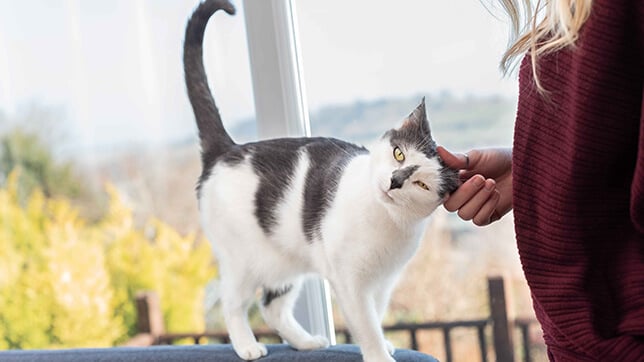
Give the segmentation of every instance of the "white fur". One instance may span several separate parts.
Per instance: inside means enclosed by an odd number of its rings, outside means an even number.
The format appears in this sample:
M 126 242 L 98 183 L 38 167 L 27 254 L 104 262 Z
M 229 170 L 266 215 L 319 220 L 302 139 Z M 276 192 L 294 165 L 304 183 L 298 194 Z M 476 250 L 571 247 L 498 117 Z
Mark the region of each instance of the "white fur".
M 402 165 L 394 159 L 391 145 L 383 140 L 372 148 L 370 154 L 358 156 L 350 161 L 340 179 L 335 196 L 321 223 L 321 240 L 307 242 L 302 225 L 303 190 L 309 159 L 305 152 L 301 154 L 289 188 L 277 209 L 278 223 L 271 237 L 265 234 L 254 215 L 254 198 L 259 182 L 248 158 L 234 167 L 220 163 L 215 166 L 210 177 L 202 186 L 200 204 L 202 223 L 219 263 L 222 282 L 222 303 L 227 327 L 236 353 L 246 361 L 266 355 L 266 348 L 256 341 L 249 327 L 246 314 L 258 288 L 267 287 L 275 289 L 285 285 L 293 285 L 293 291 L 272 301 L 262 312 L 266 322 L 296 349 L 313 349 L 328 346 L 326 339 L 309 335 L 293 318 L 292 310 L 303 276 L 314 272 L 328 279 L 335 293 L 353 337 L 359 344 L 365 361 L 392 361 L 393 348 L 385 339 L 380 326 L 395 282 L 403 267 L 415 252 L 425 219 L 442 201 L 437 193 L 440 183 L 439 163 L 412 149 L 402 149 L 406 158 Z M 409 165 L 422 166 L 398 189 L 388 190 L 393 170 Z M 429 192 L 413 183 L 420 179 L 431 188 Z

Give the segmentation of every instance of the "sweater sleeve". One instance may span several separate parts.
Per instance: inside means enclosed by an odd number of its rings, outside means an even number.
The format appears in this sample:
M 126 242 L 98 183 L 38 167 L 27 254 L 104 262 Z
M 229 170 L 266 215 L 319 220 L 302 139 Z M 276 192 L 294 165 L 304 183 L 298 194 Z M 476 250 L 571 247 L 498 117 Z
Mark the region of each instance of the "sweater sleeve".
M 644 69 L 640 69 L 640 77 L 642 92 L 642 98 L 640 114 L 640 120 L 639 143 L 632 186 L 631 187 L 631 217 L 634 225 L 640 233 L 644 233 Z M 644 64 L 644 1 L 639 1 L 636 14 L 637 18 L 636 24 L 638 24 L 638 34 L 637 41 L 639 58 L 640 64 Z
M 639 232 L 644 234 L 644 83 L 643 86 L 642 105 L 640 115 L 640 123 L 639 142 L 638 153 L 635 166 L 635 170 L 631 190 L 631 215 L 633 223 Z

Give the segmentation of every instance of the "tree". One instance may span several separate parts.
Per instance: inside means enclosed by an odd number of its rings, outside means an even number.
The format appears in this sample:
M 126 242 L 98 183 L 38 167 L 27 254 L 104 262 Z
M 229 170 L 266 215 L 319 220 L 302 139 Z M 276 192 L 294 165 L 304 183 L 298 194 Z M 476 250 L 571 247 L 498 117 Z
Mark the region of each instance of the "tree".
M 161 221 L 151 220 L 143 230 L 135 228 L 132 218 L 132 210 L 125 205 L 114 188 L 107 188 L 110 195 L 109 210 L 105 217 L 96 223 L 91 223 L 81 217 L 77 209 L 65 198 L 47 198 L 37 187 L 23 203 L 19 196 L 20 172 L 12 172 L 7 179 L 6 187 L 0 188 L 0 240 L 4 241 L 0 253 L 0 348 L 43 348 L 109 346 L 122 342 L 135 333 L 134 293 L 142 289 L 150 289 L 159 292 L 166 325 L 169 331 L 203 330 L 203 292 L 206 282 L 214 276 L 215 269 L 211 262 L 209 245 L 193 235 L 182 236 Z
M 15 128 L 0 138 L 0 182 L 7 179 L 8 174 L 15 169 L 20 169 L 19 180 L 19 194 L 23 198 L 30 194 L 35 188 L 39 188 L 46 197 L 57 196 L 63 196 L 71 198 L 78 198 L 84 190 L 74 173 L 71 163 L 55 161 L 51 151 L 38 134 L 25 131 L 19 128 Z

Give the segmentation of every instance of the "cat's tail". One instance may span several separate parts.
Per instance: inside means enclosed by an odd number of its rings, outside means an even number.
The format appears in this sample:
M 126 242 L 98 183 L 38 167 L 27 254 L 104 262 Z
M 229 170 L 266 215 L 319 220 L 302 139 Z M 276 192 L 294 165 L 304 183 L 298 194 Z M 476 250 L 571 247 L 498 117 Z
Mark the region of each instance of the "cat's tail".
M 188 22 L 186 29 L 184 43 L 184 52 L 183 56 L 185 79 L 189 98 L 196 118 L 201 146 L 202 160 L 204 167 L 236 144 L 225 129 L 213 97 L 209 88 L 203 62 L 203 41 L 205 29 L 209 19 L 216 11 L 221 9 L 231 15 L 235 13 L 235 7 L 227 0 L 205 0 L 196 8 Z

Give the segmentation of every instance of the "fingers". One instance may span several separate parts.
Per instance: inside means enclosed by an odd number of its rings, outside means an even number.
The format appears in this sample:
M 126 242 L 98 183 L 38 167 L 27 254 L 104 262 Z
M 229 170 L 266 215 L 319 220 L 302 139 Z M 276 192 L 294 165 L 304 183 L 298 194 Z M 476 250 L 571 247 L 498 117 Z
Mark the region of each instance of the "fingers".
M 459 178 L 463 181 L 462 185 L 445 200 L 444 207 L 451 212 L 458 211 L 458 216 L 467 221 L 471 220 L 476 225 L 483 226 L 497 220 L 508 211 L 500 210 L 501 194 L 497 187 L 495 179 L 485 177 L 494 177 L 503 176 L 503 172 L 499 172 L 497 165 L 500 153 L 493 150 L 486 153 L 476 149 L 469 151 L 467 155 L 452 153 L 443 147 L 438 145 L 437 152 L 447 167 L 459 170 Z M 494 156 L 490 165 L 490 155 Z M 508 157 L 502 157 L 503 161 Z
M 438 145 L 437 150 L 438 154 L 448 167 L 455 169 L 466 169 L 469 165 L 469 159 L 467 155 L 461 154 L 456 154 L 452 153 L 443 147 Z
M 466 182 L 453 193 L 445 203 L 444 206 L 450 212 L 458 211 L 458 215 L 464 220 L 472 220 L 474 224 L 481 226 L 486 225 L 493 221 L 494 214 L 500 198 L 500 193 L 495 189 L 496 185 L 494 180 L 490 179 L 486 179 L 480 175 L 475 175 Z
M 458 210 L 462 207 L 471 199 L 482 189 L 486 182 L 485 178 L 480 175 L 475 175 L 468 180 L 460 186 L 457 190 L 452 193 L 448 199 L 444 204 L 444 206 L 448 211 L 453 212 Z
M 497 190 L 493 190 L 490 196 L 484 203 L 472 218 L 473 223 L 478 226 L 482 226 L 487 225 L 494 221 L 498 220 L 500 218 L 497 216 L 495 217 L 496 212 L 496 208 L 498 204 L 500 198 L 500 194 Z
M 493 193 L 495 185 L 494 181 L 490 179 L 485 180 L 483 186 L 463 205 L 459 209 L 458 214 L 462 219 L 467 220 L 472 220 L 478 216 L 480 220 L 479 212 L 486 206 L 486 203 Z M 483 215 L 483 219 L 488 218 L 491 214 L 491 210 L 486 214 L 488 215 Z

